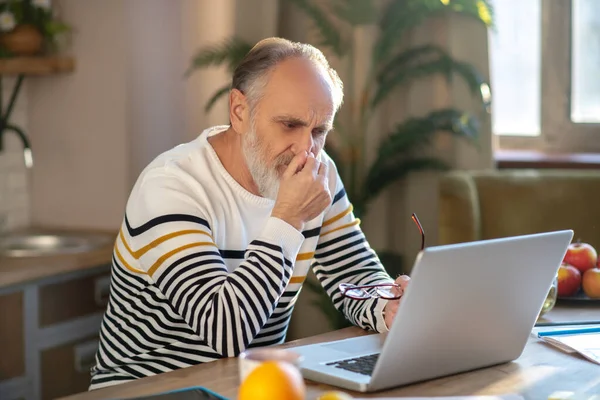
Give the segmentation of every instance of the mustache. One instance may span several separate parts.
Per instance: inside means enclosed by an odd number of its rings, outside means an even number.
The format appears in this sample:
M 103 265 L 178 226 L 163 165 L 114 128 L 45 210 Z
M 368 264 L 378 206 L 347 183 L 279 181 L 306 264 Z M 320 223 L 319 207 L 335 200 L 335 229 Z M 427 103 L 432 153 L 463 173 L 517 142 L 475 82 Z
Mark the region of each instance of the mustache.
M 277 167 L 282 166 L 286 166 L 286 167 L 290 164 L 294 157 L 294 154 L 285 154 L 278 156 L 276 160 L 275 161 L 275 166 Z

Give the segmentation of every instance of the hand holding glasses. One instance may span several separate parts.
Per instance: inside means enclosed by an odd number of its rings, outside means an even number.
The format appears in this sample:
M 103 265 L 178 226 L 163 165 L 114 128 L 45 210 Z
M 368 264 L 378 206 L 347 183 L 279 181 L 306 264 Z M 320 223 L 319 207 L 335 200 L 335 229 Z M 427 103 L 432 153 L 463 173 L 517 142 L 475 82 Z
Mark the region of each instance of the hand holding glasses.
M 339 288 L 342 294 L 347 297 L 356 300 L 364 300 L 375 297 L 390 300 L 399 299 L 402 295 L 399 289 L 399 285 L 395 283 L 378 284 L 370 285 L 360 285 L 360 286 L 348 283 L 340 283 Z M 421 224 L 416 214 L 414 212 L 411 217 L 419 230 L 421 235 L 421 250 L 424 250 L 425 240 L 425 235 Z

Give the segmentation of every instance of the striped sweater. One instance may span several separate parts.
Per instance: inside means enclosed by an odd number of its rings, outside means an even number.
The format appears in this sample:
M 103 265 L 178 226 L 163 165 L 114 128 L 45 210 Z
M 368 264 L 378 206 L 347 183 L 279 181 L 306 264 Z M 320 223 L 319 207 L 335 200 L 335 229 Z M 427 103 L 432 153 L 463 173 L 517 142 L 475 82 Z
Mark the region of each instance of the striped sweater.
M 358 301 L 344 298 L 337 289 L 340 282 L 366 284 L 391 281 L 362 233 L 334 164 L 323 152 L 321 157 L 329 163 L 329 182 L 333 200 L 331 205 L 300 232 L 282 220 L 270 216 L 275 201 L 250 194 L 230 176 L 207 140 L 208 136 L 224 130 L 226 125 L 206 129 L 196 140 L 178 146 L 158 156 L 141 174 L 133 188 L 127 203 L 123 222 L 114 247 L 111 274 L 110 299 L 101 325 L 99 348 L 96 355 L 96 364 L 92 369 L 91 390 L 226 357 L 233 357 L 250 347 L 275 345 L 284 342 L 292 312 L 307 273 L 311 268 L 337 308 L 356 326 L 380 332 L 387 330 L 382 316 L 385 300 Z

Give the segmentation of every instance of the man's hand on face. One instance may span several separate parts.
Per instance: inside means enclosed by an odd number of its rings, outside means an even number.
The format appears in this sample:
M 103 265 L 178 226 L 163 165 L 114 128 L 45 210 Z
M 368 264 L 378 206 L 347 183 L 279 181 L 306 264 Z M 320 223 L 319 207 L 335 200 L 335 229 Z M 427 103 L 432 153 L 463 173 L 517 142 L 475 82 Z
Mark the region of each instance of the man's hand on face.
M 318 216 L 331 203 L 332 199 L 328 186 L 328 168 L 326 164 L 318 161 L 312 153 L 303 152 L 294 157 L 281 177 L 278 196 L 271 216 L 279 218 L 293 226 L 301 232 L 305 223 Z
M 389 330 L 396 315 L 397 310 L 402 298 L 394 300 L 389 300 L 384 309 L 385 318 L 384 319 L 387 327 Z M 403 295 L 404 292 L 410 281 L 410 277 L 406 275 L 400 275 L 394 282 L 399 285 L 399 288 L 393 288 L 394 295 Z

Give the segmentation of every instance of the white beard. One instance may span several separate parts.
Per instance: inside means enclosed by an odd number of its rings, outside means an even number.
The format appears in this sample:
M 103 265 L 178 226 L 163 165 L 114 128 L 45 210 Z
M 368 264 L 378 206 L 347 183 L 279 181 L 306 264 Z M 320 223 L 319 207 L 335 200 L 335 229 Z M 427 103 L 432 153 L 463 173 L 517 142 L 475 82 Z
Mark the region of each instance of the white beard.
M 243 136 L 242 143 L 242 152 L 248 168 L 261 196 L 274 200 L 276 200 L 278 193 L 280 181 L 280 177 L 277 171 L 280 159 L 276 159 L 274 167 L 269 167 L 264 161 L 268 153 L 263 141 L 258 138 L 253 122 L 249 131 Z

